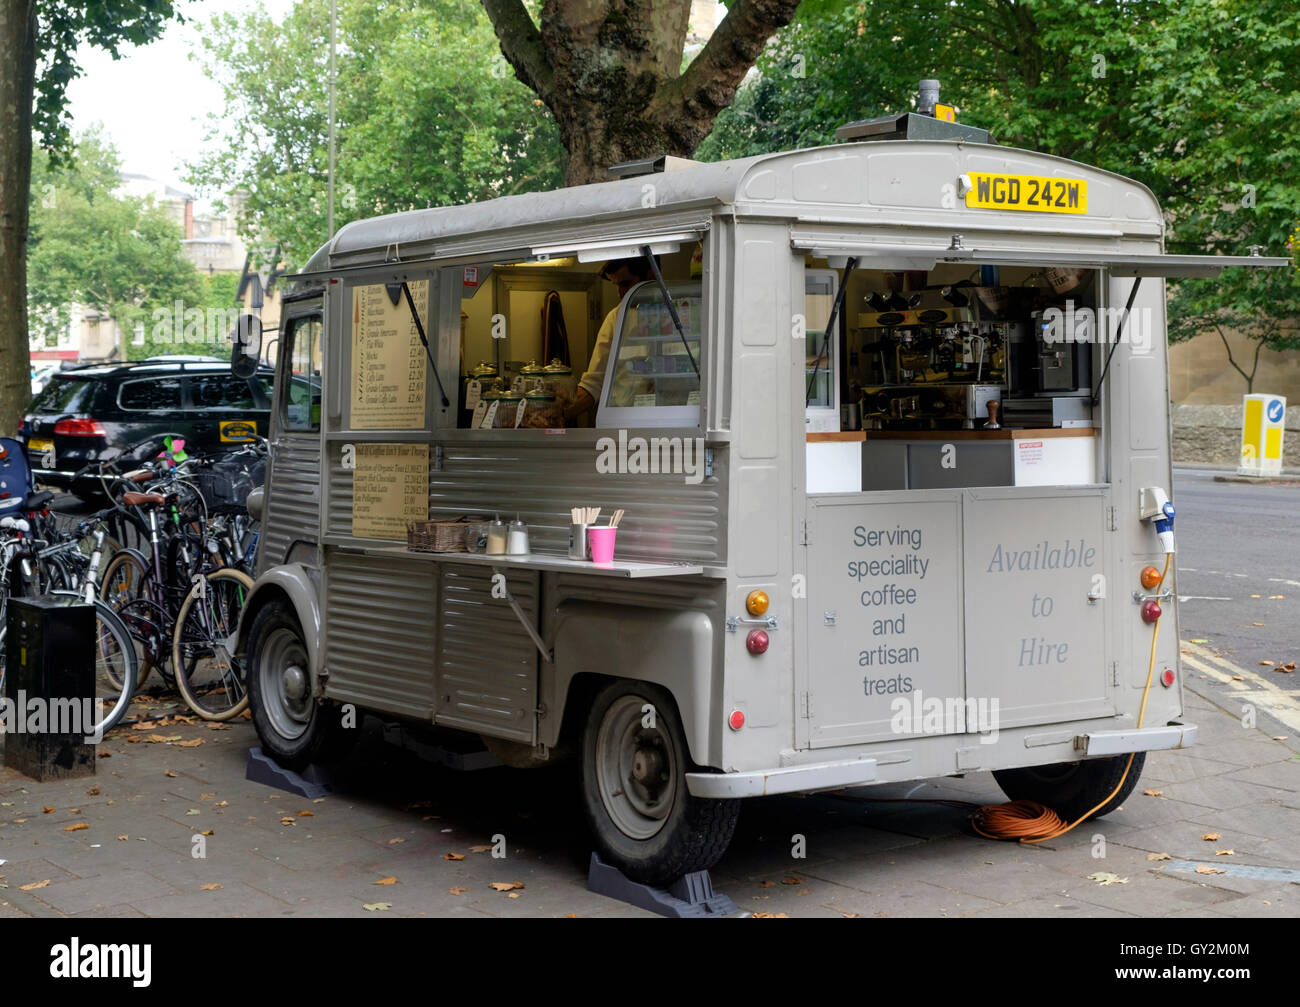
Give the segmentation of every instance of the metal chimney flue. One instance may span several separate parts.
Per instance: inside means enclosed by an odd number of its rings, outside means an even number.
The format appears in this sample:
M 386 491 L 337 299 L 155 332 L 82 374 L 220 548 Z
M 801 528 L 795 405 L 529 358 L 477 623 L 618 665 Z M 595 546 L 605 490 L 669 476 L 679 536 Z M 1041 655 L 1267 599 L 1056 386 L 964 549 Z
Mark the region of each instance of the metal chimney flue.
M 917 113 L 922 115 L 933 116 L 939 100 L 939 92 L 940 82 L 935 79 L 922 79 L 919 83 L 917 103 Z

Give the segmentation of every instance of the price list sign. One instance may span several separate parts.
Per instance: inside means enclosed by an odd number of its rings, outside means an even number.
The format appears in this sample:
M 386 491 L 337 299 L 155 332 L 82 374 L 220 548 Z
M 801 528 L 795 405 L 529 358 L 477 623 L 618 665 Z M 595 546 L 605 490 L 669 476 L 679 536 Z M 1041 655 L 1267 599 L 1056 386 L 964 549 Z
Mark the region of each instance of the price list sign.
M 428 446 L 423 444 L 357 444 L 353 477 L 353 510 L 352 535 L 360 538 L 405 539 L 407 520 L 426 520 L 428 516 Z
M 352 328 L 351 429 L 421 429 L 425 423 L 426 358 L 411 311 L 404 294 L 394 304 L 384 283 L 354 287 Z M 428 333 L 428 281 L 409 283 L 412 298 Z

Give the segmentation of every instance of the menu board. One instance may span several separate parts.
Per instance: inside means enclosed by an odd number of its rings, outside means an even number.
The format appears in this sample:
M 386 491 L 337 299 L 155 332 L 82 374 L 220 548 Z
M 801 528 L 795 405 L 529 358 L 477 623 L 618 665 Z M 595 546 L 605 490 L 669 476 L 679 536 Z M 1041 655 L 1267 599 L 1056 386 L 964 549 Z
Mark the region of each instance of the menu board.
M 421 429 L 425 423 L 426 354 L 404 293 L 394 302 L 385 283 L 353 288 L 351 408 L 350 429 Z M 428 334 L 429 302 L 429 281 L 409 282 L 412 299 Z
M 407 520 L 428 520 L 428 446 L 424 444 L 357 444 L 353 474 L 353 506 L 352 533 L 355 537 L 405 540 Z

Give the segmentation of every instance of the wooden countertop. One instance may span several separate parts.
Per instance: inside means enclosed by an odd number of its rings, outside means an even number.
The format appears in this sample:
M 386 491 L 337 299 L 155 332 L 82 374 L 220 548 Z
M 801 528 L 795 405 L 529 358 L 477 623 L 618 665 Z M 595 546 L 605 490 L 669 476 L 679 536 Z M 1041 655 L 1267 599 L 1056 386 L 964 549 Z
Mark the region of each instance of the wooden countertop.
M 882 430 L 811 433 L 805 435 L 809 443 L 829 441 L 898 440 L 941 441 L 986 441 L 1075 437 L 1094 437 L 1097 431 L 1093 428 L 1002 428 L 994 430 L 977 429 L 935 430 Z

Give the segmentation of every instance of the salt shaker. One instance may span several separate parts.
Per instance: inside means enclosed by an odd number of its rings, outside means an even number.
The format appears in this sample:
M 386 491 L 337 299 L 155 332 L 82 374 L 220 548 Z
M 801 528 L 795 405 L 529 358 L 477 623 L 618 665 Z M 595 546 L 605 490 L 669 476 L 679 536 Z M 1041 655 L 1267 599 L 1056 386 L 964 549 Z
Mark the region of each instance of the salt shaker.
M 518 516 L 509 526 L 508 533 L 508 543 L 506 551 L 507 555 L 529 555 L 529 541 L 527 527 Z

